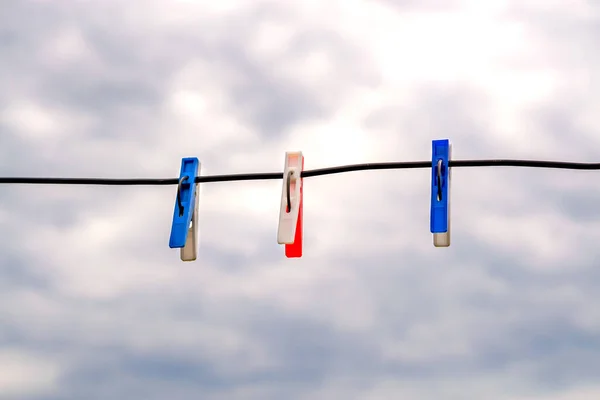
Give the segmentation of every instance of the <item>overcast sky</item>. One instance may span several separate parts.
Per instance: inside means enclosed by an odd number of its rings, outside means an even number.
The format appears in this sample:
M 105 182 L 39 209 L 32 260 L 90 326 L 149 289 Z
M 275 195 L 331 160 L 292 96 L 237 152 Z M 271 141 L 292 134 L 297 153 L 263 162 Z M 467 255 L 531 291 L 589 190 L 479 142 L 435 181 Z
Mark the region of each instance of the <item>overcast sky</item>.
M 202 184 L 199 259 L 185 264 L 168 244 L 176 187 L 0 186 L 0 398 L 37 400 L 124 399 L 377 400 L 381 399 L 588 400 L 600 399 L 600 206 L 600 176 L 597 172 L 498 168 L 460 168 L 452 172 L 452 247 L 434 249 L 429 228 L 429 170 L 368 171 L 305 179 L 305 242 L 303 259 L 286 259 L 276 240 L 281 181 Z M 508 158 L 600 162 L 600 3 L 594 0 L 395 0 L 179 1 L 149 0 L 46 1 L 0 0 L 0 176 L 113 177 L 178 177 L 181 157 L 198 156 L 203 174 L 282 171 L 285 151 L 303 150 L 307 170 L 349 163 L 430 160 L 432 139 L 450 138 L 455 159 Z

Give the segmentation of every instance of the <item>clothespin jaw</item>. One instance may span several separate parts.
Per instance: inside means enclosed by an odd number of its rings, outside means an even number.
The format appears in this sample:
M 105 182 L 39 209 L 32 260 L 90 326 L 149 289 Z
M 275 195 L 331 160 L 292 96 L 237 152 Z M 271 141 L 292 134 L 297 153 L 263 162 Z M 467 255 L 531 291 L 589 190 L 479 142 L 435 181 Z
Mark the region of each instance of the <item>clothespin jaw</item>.
M 194 182 L 201 166 L 197 158 L 183 158 L 182 160 L 176 200 L 174 209 L 172 226 L 169 243 L 169 248 L 181 248 L 180 257 L 182 261 L 193 261 L 197 259 L 198 237 L 198 214 L 199 184 Z
M 451 158 L 451 142 L 447 139 L 441 140 L 432 140 L 431 196 L 430 230 L 433 235 L 433 242 L 435 247 L 450 247 L 450 173 L 449 162 Z
M 302 256 L 303 222 L 303 180 L 300 173 L 304 170 L 304 158 L 301 152 L 286 152 L 285 159 L 282 190 L 278 230 L 278 244 L 285 244 L 285 255 L 289 258 L 298 258 Z

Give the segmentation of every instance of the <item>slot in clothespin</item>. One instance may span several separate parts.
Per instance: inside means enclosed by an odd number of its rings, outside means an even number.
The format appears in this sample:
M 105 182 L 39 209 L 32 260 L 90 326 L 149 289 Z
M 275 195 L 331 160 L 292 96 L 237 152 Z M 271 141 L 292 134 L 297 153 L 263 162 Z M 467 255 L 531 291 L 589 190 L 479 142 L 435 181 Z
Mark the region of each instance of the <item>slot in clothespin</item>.
M 193 261 L 197 259 L 198 239 L 198 214 L 199 184 L 195 183 L 195 179 L 200 169 L 200 164 L 198 158 L 183 158 L 182 160 L 171 231 L 169 243 L 169 248 L 180 248 L 180 257 L 182 261 Z
M 433 236 L 433 242 L 435 247 L 446 247 L 450 246 L 450 181 L 451 175 L 449 166 L 449 162 L 451 158 L 451 142 L 447 139 L 441 140 L 432 140 L 432 147 L 431 200 L 430 229 Z
M 285 244 L 285 255 L 289 258 L 298 258 L 302 256 L 303 222 L 303 189 L 301 173 L 304 168 L 304 158 L 301 152 L 286 152 L 280 208 L 278 231 L 278 244 Z

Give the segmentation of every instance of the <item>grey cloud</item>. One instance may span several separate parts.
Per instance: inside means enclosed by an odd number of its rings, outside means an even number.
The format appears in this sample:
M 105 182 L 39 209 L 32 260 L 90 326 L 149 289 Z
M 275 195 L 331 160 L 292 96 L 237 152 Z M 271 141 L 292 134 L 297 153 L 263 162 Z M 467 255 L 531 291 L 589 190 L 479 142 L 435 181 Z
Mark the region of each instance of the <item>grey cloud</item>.
M 61 385 L 65 397 L 72 398 L 93 392 L 98 399 L 127 393 L 158 398 L 176 389 L 185 398 L 196 390 L 208 397 L 246 386 L 272 386 L 277 383 L 273 398 L 284 393 L 297 399 L 318 382 L 335 377 L 360 377 L 361 381 L 372 382 L 383 376 L 399 379 L 436 379 L 487 371 L 499 373 L 511 365 L 542 360 L 548 367 L 537 367 L 529 377 L 545 389 L 559 378 L 566 385 L 584 381 L 586 365 L 594 371 L 593 356 L 600 349 L 592 337 L 583 335 L 563 320 L 570 307 L 558 309 L 548 315 L 543 305 L 535 305 L 529 297 L 530 292 L 544 289 L 549 297 L 559 278 L 548 279 L 532 274 L 526 280 L 517 260 L 505 260 L 492 248 L 477 257 L 467 250 L 473 246 L 459 246 L 465 256 L 454 255 L 455 260 L 441 266 L 413 256 L 409 268 L 398 268 L 397 254 L 347 261 L 347 269 L 361 271 L 361 265 L 369 265 L 374 273 L 361 275 L 380 306 L 379 323 L 396 340 L 402 340 L 413 323 L 422 322 L 435 329 L 447 302 L 453 305 L 453 318 L 459 318 L 459 327 L 470 340 L 475 357 L 437 356 L 435 364 L 405 361 L 383 362 L 377 348 L 379 335 L 345 333 L 307 318 L 280 311 L 276 305 L 240 301 L 229 305 L 231 313 L 227 313 L 228 304 L 199 303 L 189 298 L 190 304 L 182 303 L 175 294 L 162 294 L 160 302 L 169 305 L 154 312 L 155 323 L 150 315 L 154 301 L 151 294 L 139 294 L 104 305 L 82 303 L 83 309 L 93 316 L 99 312 L 114 314 L 103 328 L 108 334 L 104 340 L 93 334 L 86 340 L 88 329 L 83 326 L 85 315 L 69 306 L 72 312 L 69 318 L 54 322 L 64 327 L 77 327 L 74 335 L 55 333 L 57 342 L 49 342 L 52 348 L 77 354 Z M 186 356 L 174 354 L 169 342 L 141 353 L 132 351 L 125 345 L 115 345 L 126 318 L 144 325 L 151 336 L 154 324 L 173 323 L 173 339 L 177 338 L 177 322 L 194 321 L 200 334 L 202 324 L 212 324 L 219 312 L 226 312 L 221 321 L 251 336 L 255 342 L 266 348 L 275 365 L 242 375 L 215 371 L 211 359 L 204 359 L 200 350 Z M 451 286 L 440 289 L 437 276 L 452 275 L 461 263 L 469 262 L 469 252 L 476 263 L 467 272 L 486 267 L 505 274 L 510 270 L 514 275 L 510 282 L 513 288 L 508 297 L 487 294 L 475 286 Z M 580 375 L 573 375 L 559 362 L 565 354 L 584 350 L 590 354 L 590 358 L 574 360 L 568 368 L 582 368 Z M 25 325 L 17 337 L 31 348 L 37 347 Z M 488 317 L 473 315 L 470 321 L 463 318 L 473 312 L 487 312 Z M 437 340 L 444 342 L 445 332 L 434 330 Z M 506 316 L 521 315 L 517 323 L 510 323 Z M 119 313 L 116 307 L 130 309 L 126 314 Z M 563 283 L 576 282 L 563 276 Z M 230 358 L 233 369 L 237 358 Z M 595 294 L 590 284 L 589 296 Z M 319 303 L 312 305 L 317 312 Z M 490 258 L 498 261 L 490 265 Z M 588 291 L 579 285 L 584 294 Z M 255 258 L 263 260 L 259 253 Z
M 229 93 L 236 105 L 241 117 L 249 124 L 259 127 L 265 138 L 280 136 L 285 128 L 303 119 L 322 116 L 327 112 L 327 107 L 320 101 L 319 96 L 296 83 L 268 73 L 262 61 L 249 55 L 244 40 L 265 21 L 277 16 L 279 12 L 268 12 L 263 7 L 239 14 L 218 24 L 216 28 L 223 32 L 216 44 L 207 42 L 205 28 L 201 25 L 166 31 L 162 27 L 142 33 L 135 31 L 127 17 L 109 18 L 111 8 L 98 12 L 93 8 L 81 5 L 67 8 L 40 5 L 32 8 L 17 4 L 5 19 L 4 36 L 9 38 L 9 51 L 18 57 L 10 57 L 10 63 L 3 68 L 5 77 L 20 76 L 30 68 L 29 74 L 37 81 L 34 92 L 38 100 L 48 105 L 64 107 L 93 115 L 101 121 L 91 133 L 103 138 L 110 137 L 136 136 L 147 140 L 148 133 L 138 120 L 132 120 L 132 108 L 143 108 L 145 115 L 154 113 L 164 99 L 168 79 L 186 62 L 198 57 L 235 69 L 243 78 L 241 82 L 232 86 Z M 293 40 L 289 48 L 280 50 L 283 55 L 309 51 L 314 48 L 325 48 L 343 67 L 339 72 L 346 76 L 350 71 L 361 79 L 369 79 L 360 69 L 359 54 L 336 33 L 307 29 Z M 53 68 L 48 66 L 40 47 L 49 43 L 41 38 L 54 36 L 61 27 L 72 26 L 74 19 L 92 56 Z M 19 15 L 32 14 L 26 23 L 37 25 L 30 35 L 14 34 L 24 30 Z

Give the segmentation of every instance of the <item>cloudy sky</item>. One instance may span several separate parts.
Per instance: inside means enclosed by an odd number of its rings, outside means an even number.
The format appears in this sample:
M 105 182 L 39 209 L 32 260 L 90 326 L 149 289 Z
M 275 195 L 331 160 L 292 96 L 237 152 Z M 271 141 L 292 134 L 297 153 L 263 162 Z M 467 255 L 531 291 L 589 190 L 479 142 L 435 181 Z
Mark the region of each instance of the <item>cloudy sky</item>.
M 0 399 L 161 399 L 350 399 L 597 400 L 600 396 L 600 206 L 600 177 L 597 172 L 498 168 L 460 168 L 453 171 L 452 198 L 453 243 L 449 249 L 434 248 L 429 230 L 429 170 L 369 171 L 305 179 L 305 256 L 287 260 L 276 240 L 281 181 L 202 184 L 199 260 L 184 264 L 168 245 L 175 187 L 0 186 Z M 404 0 L 172 1 L 158 0 L 48 1 L 0 0 L 0 176 L 112 177 L 177 177 L 182 156 L 198 156 L 204 174 L 282 171 L 285 151 L 303 150 L 307 169 L 362 162 L 429 160 L 432 139 L 451 138 L 454 159 L 509 158 L 599 162 L 600 134 L 600 4 L 595 0 Z

